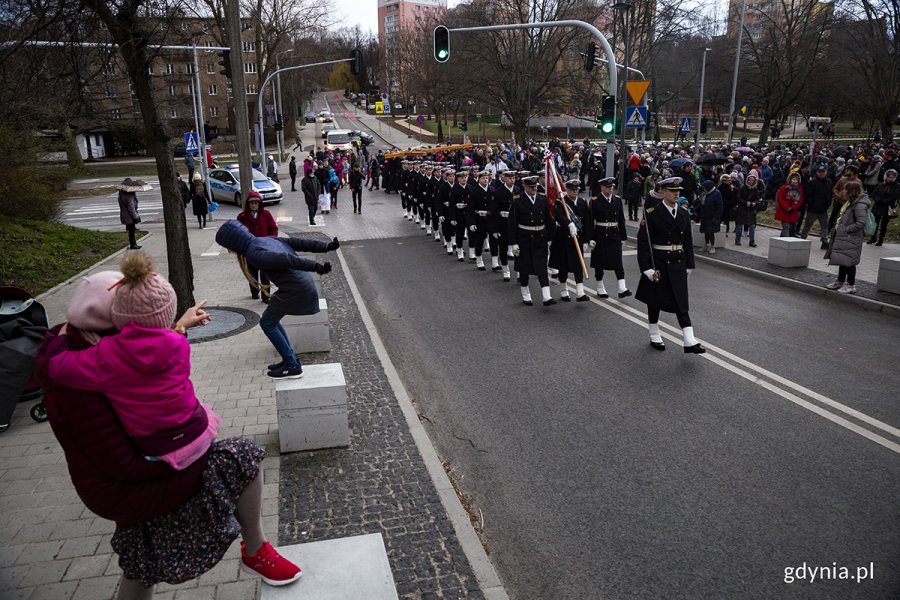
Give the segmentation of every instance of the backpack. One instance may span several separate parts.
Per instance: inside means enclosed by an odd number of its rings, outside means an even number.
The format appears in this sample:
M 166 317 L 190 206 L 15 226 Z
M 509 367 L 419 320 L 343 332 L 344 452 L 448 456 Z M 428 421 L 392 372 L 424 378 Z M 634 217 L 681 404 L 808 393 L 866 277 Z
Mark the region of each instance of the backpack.
M 868 238 L 870 238 L 875 235 L 876 231 L 876 222 L 872 212 L 871 202 L 867 210 L 867 218 L 864 231 L 864 235 Z

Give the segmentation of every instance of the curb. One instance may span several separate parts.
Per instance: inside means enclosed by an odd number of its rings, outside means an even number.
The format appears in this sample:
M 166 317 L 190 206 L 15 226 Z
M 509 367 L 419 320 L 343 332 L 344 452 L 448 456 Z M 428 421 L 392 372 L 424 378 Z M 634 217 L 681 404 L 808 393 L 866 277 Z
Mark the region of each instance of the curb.
M 90 271 L 95 268 L 126 252 L 129 248 L 125 247 L 112 254 L 89 266 L 80 272 L 40 294 L 35 299 L 40 302 L 46 297 L 56 292 L 63 287 L 68 285 L 77 279 L 83 276 Z M 147 234 L 141 237 L 140 240 L 145 240 L 152 236 L 153 232 L 147 232 Z
M 342 252 L 339 248 L 337 254 L 363 321 L 392 389 L 396 396 L 418 450 L 452 524 L 464 554 L 469 562 L 480 588 L 487 600 L 510 600 L 508 595 L 475 530 L 444 468 L 441 460 L 428 435 L 396 370 L 372 320 Z

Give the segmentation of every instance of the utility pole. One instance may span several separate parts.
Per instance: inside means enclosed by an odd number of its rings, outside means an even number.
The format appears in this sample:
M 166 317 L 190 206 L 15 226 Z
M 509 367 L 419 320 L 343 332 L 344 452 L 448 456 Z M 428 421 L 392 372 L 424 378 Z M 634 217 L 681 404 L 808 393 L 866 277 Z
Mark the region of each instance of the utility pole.
M 702 62 L 699 97 L 699 105 L 697 121 L 697 126 L 695 142 L 695 148 L 698 153 L 700 150 L 701 122 L 703 115 L 704 91 L 706 58 L 707 52 L 711 50 L 710 48 L 704 48 Z
M 729 115 L 729 123 L 727 133 L 726 143 L 731 145 L 732 141 L 733 128 L 735 117 L 736 90 L 740 61 L 744 22 L 746 4 L 746 0 L 742 0 L 741 5 L 738 33 L 738 39 L 733 77 Z
M 244 74 L 239 0 L 224 0 L 225 7 L 226 33 L 231 51 L 230 54 L 234 103 L 235 125 L 242 198 L 252 189 L 251 147 L 250 140 L 248 111 L 246 99 L 246 88 Z

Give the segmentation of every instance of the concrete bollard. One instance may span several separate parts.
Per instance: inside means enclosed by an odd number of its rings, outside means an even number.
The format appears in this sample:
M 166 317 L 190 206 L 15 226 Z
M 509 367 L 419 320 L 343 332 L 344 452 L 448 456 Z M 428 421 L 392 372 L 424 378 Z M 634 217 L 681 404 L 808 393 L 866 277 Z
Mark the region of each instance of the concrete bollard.
M 878 290 L 889 292 L 896 294 L 900 294 L 900 257 L 882 257 L 879 261 L 879 266 L 876 285 Z
M 282 453 L 349 446 L 349 432 L 346 384 L 341 365 L 337 363 L 304 365 L 304 376 L 299 379 L 279 379 L 275 381 L 277 422 L 278 421 L 280 449 Z
M 286 315 L 281 322 L 287 333 L 292 346 L 296 353 L 327 352 L 331 350 L 330 330 L 327 303 L 325 299 L 319 298 L 320 311 L 312 315 Z
M 792 268 L 803 267 L 808 267 L 812 244 L 811 240 L 792 237 L 771 237 L 769 243 L 767 262 L 776 266 Z

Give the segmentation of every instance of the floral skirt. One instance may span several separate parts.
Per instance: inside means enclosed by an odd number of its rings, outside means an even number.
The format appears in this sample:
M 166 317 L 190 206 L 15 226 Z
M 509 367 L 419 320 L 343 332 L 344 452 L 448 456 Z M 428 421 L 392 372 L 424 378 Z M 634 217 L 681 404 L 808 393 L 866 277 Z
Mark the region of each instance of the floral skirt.
M 231 438 L 217 443 L 211 448 L 201 488 L 197 495 L 174 511 L 131 527 L 116 530 L 111 541 L 113 549 L 119 556 L 119 565 L 127 579 L 139 580 L 146 588 L 161 582 L 177 584 L 196 578 L 216 565 L 242 530 L 235 516 L 238 500 L 246 488 L 258 475 L 266 451 L 247 438 Z

